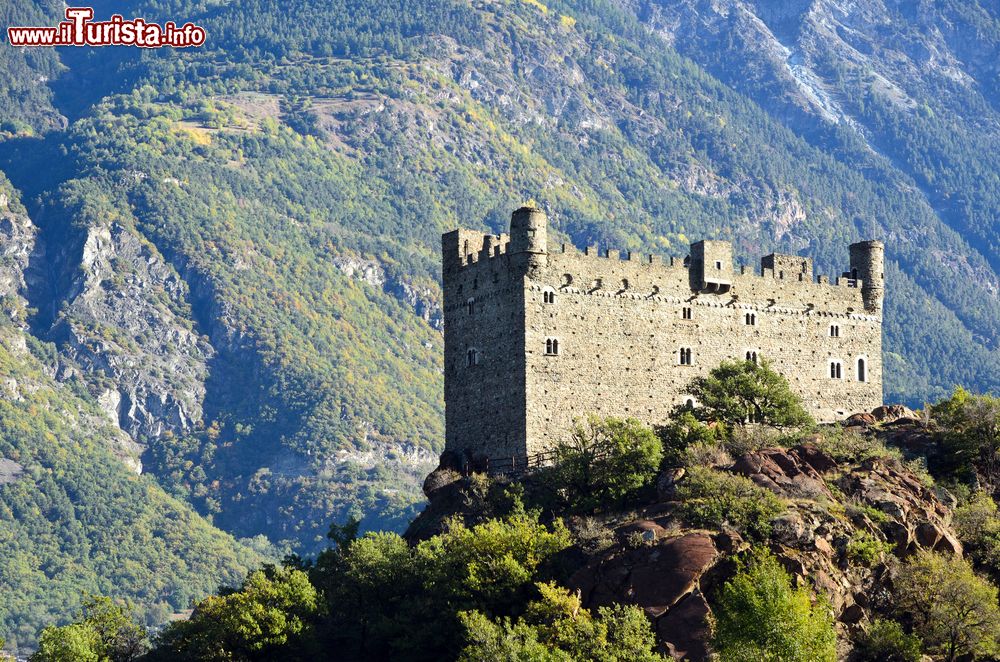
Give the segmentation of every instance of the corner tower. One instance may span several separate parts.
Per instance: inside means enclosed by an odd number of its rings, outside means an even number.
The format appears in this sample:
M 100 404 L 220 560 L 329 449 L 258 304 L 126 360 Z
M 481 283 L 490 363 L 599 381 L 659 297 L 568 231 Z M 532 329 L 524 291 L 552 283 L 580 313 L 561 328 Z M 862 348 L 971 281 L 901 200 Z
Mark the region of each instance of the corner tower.
M 547 218 L 543 211 L 534 207 L 524 206 L 513 212 L 510 224 L 510 242 L 508 250 L 512 260 L 519 266 L 523 266 L 529 275 L 533 274 L 546 267 L 548 263 L 547 238 Z
M 866 312 L 882 314 L 884 299 L 884 243 L 872 240 L 855 243 L 849 246 L 851 278 L 862 281 L 862 295 Z

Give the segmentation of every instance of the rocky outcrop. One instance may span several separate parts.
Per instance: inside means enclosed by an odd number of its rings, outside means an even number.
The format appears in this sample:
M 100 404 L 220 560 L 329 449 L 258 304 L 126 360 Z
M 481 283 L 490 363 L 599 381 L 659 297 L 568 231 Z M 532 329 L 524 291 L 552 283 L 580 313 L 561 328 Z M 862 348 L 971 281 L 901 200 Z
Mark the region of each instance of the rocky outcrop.
M 413 309 L 414 313 L 438 330 L 443 330 L 443 317 L 438 292 L 430 287 L 418 287 L 405 278 L 391 274 L 378 261 L 350 255 L 342 255 L 333 259 L 334 266 L 348 277 L 367 284 L 388 294 Z
M 679 659 L 703 659 L 707 654 L 708 617 L 709 609 L 701 588 L 702 579 L 718 562 L 720 554 L 712 537 L 704 533 L 689 533 L 667 539 L 651 540 L 649 545 L 623 551 L 618 549 L 592 561 L 573 575 L 569 582 L 571 587 L 579 589 L 585 605 L 589 608 L 624 603 L 640 606 L 654 623 L 662 649 Z M 648 521 L 632 525 L 654 535 L 665 530 L 654 522 Z
M 194 329 L 188 304 L 187 285 L 155 248 L 130 229 L 117 223 L 87 229 L 78 273 L 72 283 L 61 316 L 57 318 L 49 335 L 61 346 L 63 355 L 93 378 L 104 380 L 97 398 L 110 419 L 136 440 L 162 435 L 165 431 L 183 433 L 201 421 L 209 359 L 214 355 L 213 346 Z
M 6 192 L 6 181 L 0 173 L 0 313 L 23 327 L 26 323 L 26 309 L 24 295 L 27 286 L 24 275 L 29 263 L 36 239 L 37 229 L 28 216 L 11 197 L 12 193 Z

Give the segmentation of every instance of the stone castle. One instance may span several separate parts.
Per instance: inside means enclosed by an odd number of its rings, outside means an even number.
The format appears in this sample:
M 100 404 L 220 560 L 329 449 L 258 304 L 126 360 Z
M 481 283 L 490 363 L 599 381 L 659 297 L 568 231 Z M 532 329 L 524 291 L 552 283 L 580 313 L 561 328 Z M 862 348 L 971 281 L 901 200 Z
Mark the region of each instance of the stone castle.
M 867 241 L 850 245 L 850 269 L 832 284 L 826 276 L 814 278 L 811 258 L 776 253 L 762 258 L 760 271 L 744 267 L 734 270 L 731 244 L 722 240 L 692 243 L 689 257 L 664 260 L 590 248 L 581 253 L 567 243 L 552 251 L 547 240 L 547 221 L 543 211 L 526 207 L 513 212 L 509 234 L 492 235 L 461 229 L 442 235 L 445 343 L 446 450 L 492 459 L 524 458 L 546 451 L 571 429 L 574 419 L 588 415 L 634 417 L 651 424 L 663 422 L 677 404 L 698 405 L 684 390 L 694 377 L 705 374 L 725 359 L 768 360 L 802 398 L 807 409 L 822 423 L 882 405 L 881 325 L 884 291 L 884 247 L 880 241 Z

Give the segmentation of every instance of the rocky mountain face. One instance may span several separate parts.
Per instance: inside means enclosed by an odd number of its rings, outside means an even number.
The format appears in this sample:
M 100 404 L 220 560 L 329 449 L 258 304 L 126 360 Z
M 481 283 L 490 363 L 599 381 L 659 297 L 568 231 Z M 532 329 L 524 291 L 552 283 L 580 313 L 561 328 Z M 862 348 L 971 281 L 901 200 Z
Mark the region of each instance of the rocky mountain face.
M 627 512 L 613 512 L 568 521 L 578 542 L 570 557 L 574 560 L 566 585 L 579 591 L 585 607 L 594 608 L 618 603 L 639 605 L 654 624 L 660 651 L 679 660 L 709 660 L 710 613 L 719 588 L 735 573 L 733 558 L 754 544 L 767 546 L 798 586 L 809 586 L 828 600 L 837 622 L 840 659 L 849 659 L 851 641 L 872 619 L 892 612 L 891 589 L 898 562 L 922 548 L 960 557 L 964 551 L 950 522 L 956 499 L 944 489 L 928 487 L 930 483 L 895 458 L 874 456 L 858 461 L 838 460 L 818 447 L 820 437 L 790 448 L 764 447 L 717 466 L 725 472 L 747 478 L 779 497 L 786 508 L 773 521 L 766 540 L 750 541 L 733 528 L 703 529 L 685 524 L 678 495 L 687 476 L 684 469 L 666 469 L 657 480 L 657 494 L 650 504 Z M 436 534 L 445 518 L 456 516 L 474 522 L 479 515 L 475 484 L 441 468 L 424 483 L 431 503 L 407 533 L 414 540 Z M 853 433 L 901 442 L 926 435 L 922 425 L 902 406 L 859 416 L 845 429 Z M 861 541 L 876 542 L 870 555 L 859 552 Z M 522 478 L 530 491 L 531 476 Z

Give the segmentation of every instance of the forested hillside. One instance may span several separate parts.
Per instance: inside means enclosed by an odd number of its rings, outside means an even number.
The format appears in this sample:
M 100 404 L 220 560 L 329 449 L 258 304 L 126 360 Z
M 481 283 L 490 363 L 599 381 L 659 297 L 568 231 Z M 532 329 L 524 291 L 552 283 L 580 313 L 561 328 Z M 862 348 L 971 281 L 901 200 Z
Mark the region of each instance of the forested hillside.
M 877 237 L 887 241 L 886 400 L 918 404 L 947 394 L 956 382 L 981 391 L 1000 389 L 1000 293 L 997 256 L 996 89 L 989 64 L 997 46 L 997 9 L 968 0 L 931 9 L 888 2 L 864 10 L 827 2 L 694 3 L 659 0 L 502 1 L 428 0 L 106 1 L 96 2 L 96 12 L 202 24 L 210 36 L 204 48 L 185 50 L 0 48 L 0 165 L 37 232 L 13 232 L 4 247 L 4 308 L 18 334 L 41 341 L 71 370 L 53 371 L 51 385 L 59 394 L 82 389 L 136 448 L 152 481 L 229 532 L 316 550 L 331 522 L 357 513 L 368 528 L 401 528 L 412 515 L 443 436 L 438 235 L 458 225 L 503 231 L 511 210 L 530 198 L 545 208 L 560 240 L 680 256 L 703 236 L 732 239 L 743 262 L 775 250 L 811 255 L 821 273 L 840 274 L 850 241 Z M 55 24 L 64 6 L 53 0 L 15 0 L 0 7 L 6 25 Z M 81 422 L 94 440 L 110 436 Z

